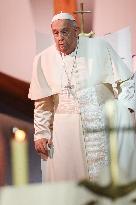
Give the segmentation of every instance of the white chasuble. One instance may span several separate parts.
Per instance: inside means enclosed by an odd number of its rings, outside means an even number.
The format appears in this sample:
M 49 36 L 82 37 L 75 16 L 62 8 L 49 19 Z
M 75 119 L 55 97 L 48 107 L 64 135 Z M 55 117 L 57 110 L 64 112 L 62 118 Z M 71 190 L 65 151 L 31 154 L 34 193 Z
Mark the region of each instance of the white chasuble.
M 53 140 L 55 149 L 53 159 L 43 160 L 41 165 L 42 169 L 43 181 L 77 180 L 84 178 L 88 178 L 95 181 L 104 168 L 108 166 L 110 162 L 109 151 L 109 137 L 105 129 L 105 115 L 104 106 L 107 100 L 113 100 L 119 107 L 119 112 L 117 120 L 117 127 L 121 127 L 121 123 L 125 126 L 133 126 L 130 116 L 128 108 L 136 109 L 134 91 L 134 86 L 131 90 L 131 93 L 123 94 L 122 95 L 123 85 L 119 92 L 117 84 L 118 83 L 124 82 L 124 88 L 126 82 L 133 81 L 130 71 L 111 47 L 108 43 L 98 38 L 89 39 L 85 37 L 80 37 L 77 49 L 69 55 L 61 56 L 54 46 L 47 49 L 41 53 L 35 58 L 33 75 L 30 87 L 29 96 L 32 100 L 36 100 L 43 99 L 54 94 L 54 102 L 56 102 L 54 114 L 53 133 Z M 134 134 L 133 132 L 126 133 L 118 132 L 119 145 L 119 160 L 121 169 L 130 177 L 132 173 L 128 171 L 133 164 L 132 157 L 135 153 Z M 42 125 L 42 129 L 38 128 L 40 133 L 46 133 L 43 131 L 47 130 L 47 125 L 44 126 L 42 118 L 47 118 L 37 111 L 37 116 L 34 117 L 40 120 L 37 122 Z M 115 97 L 114 87 L 119 93 L 120 101 L 117 100 L 117 93 Z M 126 154 L 126 144 L 129 144 L 129 152 Z M 68 83 L 70 80 L 70 89 L 68 89 Z M 127 156 L 126 162 L 122 159 Z M 124 120 L 121 121 L 121 115 Z M 132 101 L 128 101 L 130 97 Z M 124 138 L 126 134 L 128 137 Z

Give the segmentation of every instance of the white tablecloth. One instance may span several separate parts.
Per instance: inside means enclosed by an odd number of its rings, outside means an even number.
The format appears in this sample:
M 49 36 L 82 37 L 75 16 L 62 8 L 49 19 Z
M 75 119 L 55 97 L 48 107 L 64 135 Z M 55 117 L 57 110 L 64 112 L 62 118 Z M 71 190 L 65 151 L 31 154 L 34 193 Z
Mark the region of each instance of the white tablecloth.
M 77 184 L 73 182 L 67 182 L 69 183 L 61 182 L 63 183 L 37 184 L 19 187 L 6 187 L 1 189 L 0 192 L 0 205 L 85 205 L 88 201 L 92 200 L 93 201 L 97 201 L 97 205 L 113 205 L 111 204 L 118 205 L 134 205 L 133 200 L 136 199 L 136 191 L 123 198 L 120 199 L 112 202 L 111 200 L 103 198 L 97 196 L 92 193 L 89 193 L 88 191 L 81 187 L 77 186 Z

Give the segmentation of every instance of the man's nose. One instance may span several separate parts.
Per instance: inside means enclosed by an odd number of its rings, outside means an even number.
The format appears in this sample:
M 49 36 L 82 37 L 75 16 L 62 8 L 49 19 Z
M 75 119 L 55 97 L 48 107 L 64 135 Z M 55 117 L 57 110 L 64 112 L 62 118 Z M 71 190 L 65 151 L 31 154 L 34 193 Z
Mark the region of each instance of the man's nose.
M 58 38 L 60 39 L 58 40 L 63 40 L 64 38 L 63 34 L 60 32 Z

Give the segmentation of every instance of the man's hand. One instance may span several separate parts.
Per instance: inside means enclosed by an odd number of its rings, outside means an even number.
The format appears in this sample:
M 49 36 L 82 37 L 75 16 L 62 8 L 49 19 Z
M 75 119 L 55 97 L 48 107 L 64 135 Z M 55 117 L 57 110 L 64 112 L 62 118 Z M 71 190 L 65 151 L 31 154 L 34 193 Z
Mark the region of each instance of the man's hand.
M 37 140 L 33 143 L 35 143 L 35 149 L 37 152 L 39 154 L 43 156 L 44 154 L 44 157 L 47 161 L 48 157 L 48 151 L 47 144 L 52 142 L 49 142 L 51 141 L 45 138 L 43 138 L 38 140 Z

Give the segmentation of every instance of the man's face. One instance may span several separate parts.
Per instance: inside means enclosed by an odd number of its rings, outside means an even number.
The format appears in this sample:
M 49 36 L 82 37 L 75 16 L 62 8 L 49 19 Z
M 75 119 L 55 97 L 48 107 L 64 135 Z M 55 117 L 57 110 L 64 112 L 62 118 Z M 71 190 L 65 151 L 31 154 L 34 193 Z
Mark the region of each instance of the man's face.
M 77 42 L 78 32 L 78 28 L 74 27 L 70 21 L 71 20 L 57 20 L 53 22 L 52 25 L 51 24 L 53 34 L 57 49 L 61 52 L 65 54 L 69 54 L 74 51 L 75 47 L 76 49 Z

